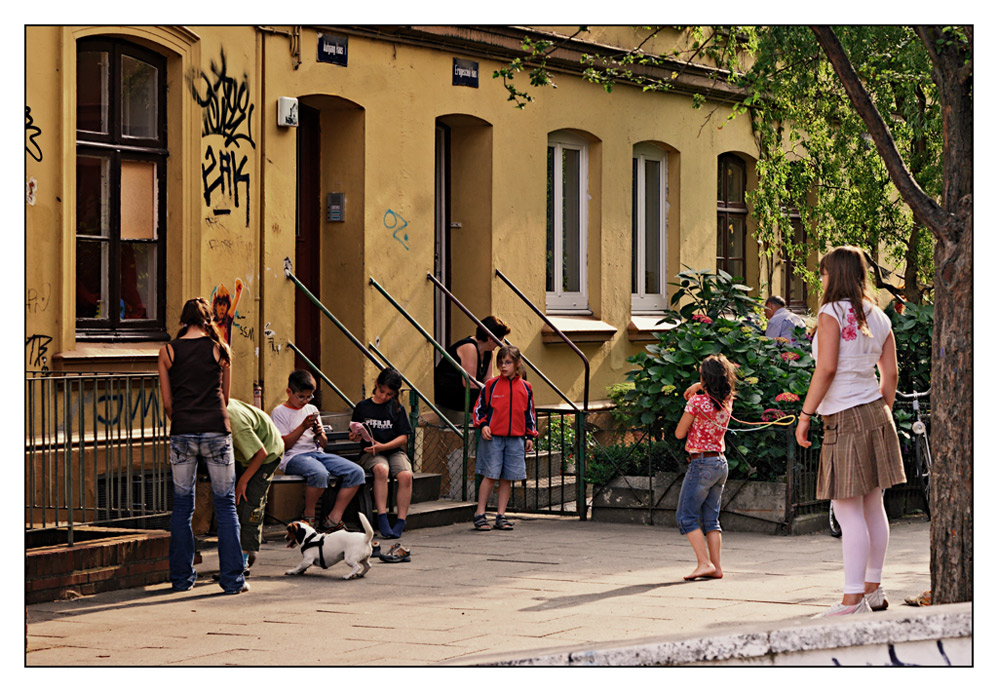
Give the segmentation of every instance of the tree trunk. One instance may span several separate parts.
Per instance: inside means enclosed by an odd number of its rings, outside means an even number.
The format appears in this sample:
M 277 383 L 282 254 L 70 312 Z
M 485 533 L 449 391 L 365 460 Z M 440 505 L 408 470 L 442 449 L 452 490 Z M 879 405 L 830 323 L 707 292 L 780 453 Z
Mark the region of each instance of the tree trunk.
M 964 227 L 954 243 L 937 243 L 935 251 L 935 300 L 933 340 L 931 414 L 931 440 L 933 463 L 931 478 L 931 567 L 933 604 L 973 601 L 973 331 L 973 281 L 972 199 L 968 194 L 965 203 L 966 210 L 953 221 Z

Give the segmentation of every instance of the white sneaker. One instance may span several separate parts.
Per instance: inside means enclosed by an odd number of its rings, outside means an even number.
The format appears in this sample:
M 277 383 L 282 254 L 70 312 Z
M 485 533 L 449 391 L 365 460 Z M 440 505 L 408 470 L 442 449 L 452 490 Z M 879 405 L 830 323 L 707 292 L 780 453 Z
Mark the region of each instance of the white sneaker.
M 879 611 L 887 609 L 888 605 L 889 605 L 884 592 L 882 588 L 878 586 L 875 591 L 864 595 L 864 600 L 869 606 L 872 611 Z
M 828 610 L 811 617 L 814 619 L 824 617 L 870 613 L 871 609 L 865 598 L 855 605 L 846 605 L 838 604 L 831 606 Z

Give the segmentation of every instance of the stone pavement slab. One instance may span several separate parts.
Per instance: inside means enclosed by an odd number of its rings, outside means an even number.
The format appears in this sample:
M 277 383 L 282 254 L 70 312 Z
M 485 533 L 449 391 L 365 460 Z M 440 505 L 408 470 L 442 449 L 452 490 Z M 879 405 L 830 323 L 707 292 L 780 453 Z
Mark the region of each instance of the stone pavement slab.
M 288 577 L 282 573 L 296 564 L 300 553 L 276 539 L 265 542 L 250 576 L 251 592 L 225 597 L 210 576 L 218 568 L 215 553 L 205 552 L 194 590 L 175 594 L 166 583 L 27 607 L 27 666 L 204 666 L 247 665 L 426 666 L 525 657 L 525 653 L 560 647 L 597 647 L 608 642 L 693 635 L 740 628 L 746 630 L 814 615 L 838 599 L 842 583 L 840 541 L 827 535 L 786 536 L 725 532 L 723 554 L 724 580 L 685 582 L 682 578 L 695 564 L 688 542 L 674 528 L 579 521 L 570 517 L 516 516 L 515 531 L 479 533 L 462 524 L 407 531 L 401 542 L 413 552 L 411 563 L 387 564 L 377 560 L 365 579 L 343 581 L 347 568 L 342 562 L 324 571 L 314 567 L 302 576 Z M 929 588 L 929 522 L 904 519 L 894 523 L 884 582 L 892 613 L 925 610 L 903 607 L 903 599 Z M 295 641 L 296 661 L 288 660 L 288 640 Z

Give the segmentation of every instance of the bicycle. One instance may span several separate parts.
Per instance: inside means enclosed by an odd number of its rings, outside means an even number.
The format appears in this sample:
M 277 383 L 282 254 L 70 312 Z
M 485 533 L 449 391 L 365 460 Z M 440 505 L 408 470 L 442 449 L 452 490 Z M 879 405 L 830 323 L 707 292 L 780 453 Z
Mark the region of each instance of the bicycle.
M 930 445 L 926 426 L 920 415 L 919 397 L 927 397 L 932 389 L 922 392 L 914 392 L 910 394 L 898 393 L 899 397 L 912 400 L 912 410 L 915 416 L 915 420 L 912 424 L 911 429 L 914 435 L 915 455 L 915 472 L 920 482 L 925 503 L 926 516 L 930 518 L 930 481 L 932 461 Z
M 923 392 L 915 392 L 908 394 L 898 392 L 897 396 L 912 401 L 912 410 L 915 416 L 915 420 L 912 424 L 911 429 L 915 437 L 915 472 L 919 479 L 923 493 L 926 516 L 930 518 L 929 501 L 929 490 L 931 470 L 931 451 L 926 426 L 920 415 L 919 397 L 927 397 L 931 390 Z M 841 538 L 841 529 L 834 515 L 834 511 L 830 503 L 829 510 L 829 529 L 831 536 Z M 885 493 L 886 489 L 881 492 Z

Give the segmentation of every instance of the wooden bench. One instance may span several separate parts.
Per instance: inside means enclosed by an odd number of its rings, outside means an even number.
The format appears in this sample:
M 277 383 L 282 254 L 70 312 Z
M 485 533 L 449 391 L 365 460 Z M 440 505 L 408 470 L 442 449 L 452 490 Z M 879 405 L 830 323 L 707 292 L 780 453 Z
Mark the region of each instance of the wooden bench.
M 280 502 L 270 503 L 279 492 L 274 490 L 274 484 L 301 484 L 301 493 L 303 498 L 305 480 L 303 476 L 278 472 L 272 478 L 271 489 L 268 494 L 268 507 L 267 512 L 273 518 L 283 523 L 287 523 L 298 518 L 301 512 L 293 510 L 289 512 L 286 504 Z M 324 449 L 325 452 L 338 455 L 354 462 L 358 461 L 362 453 L 361 444 L 348 440 L 345 433 L 332 433 L 327 429 L 329 441 Z M 365 483 L 359 490 L 349 506 L 357 505 L 357 511 L 363 512 L 370 522 L 376 528 L 375 508 L 373 502 L 373 474 L 365 471 Z M 328 515 L 335 503 L 340 486 L 340 478 L 330 477 L 328 486 L 320 499 L 315 516 L 317 520 Z M 388 487 L 387 510 L 390 514 L 394 509 L 393 499 L 398 487 L 395 478 L 390 478 Z M 353 514 L 345 511 L 343 520 L 352 524 Z M 292 515 L 288 517 L 280 516 L 271 510 L 272 505 L 277 512 Z

